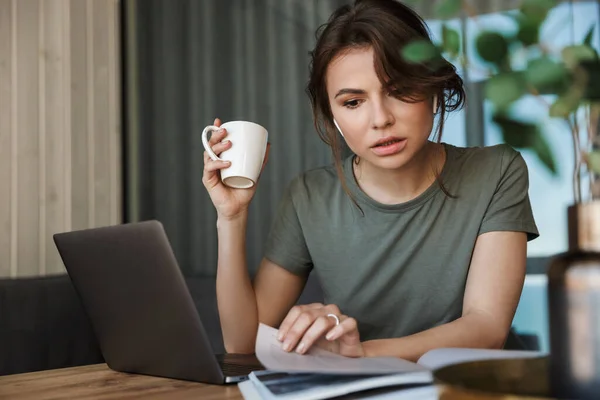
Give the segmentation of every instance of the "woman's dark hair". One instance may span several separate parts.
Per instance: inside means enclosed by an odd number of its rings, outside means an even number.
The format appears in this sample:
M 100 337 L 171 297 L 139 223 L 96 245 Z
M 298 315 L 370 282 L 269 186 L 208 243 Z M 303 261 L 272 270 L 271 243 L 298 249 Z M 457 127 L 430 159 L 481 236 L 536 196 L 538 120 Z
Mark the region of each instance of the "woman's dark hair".
M 337 9 L 331 16 L 328 21 L 317 30 L 317 42 L 315 48 L 311 53 L 310 78 L 307 89 L 311 102 L 315 127 L 322 140 L 331 147 L 338 175 L 345 191 L 352 197 L 344 179 L 342 167 L 342 143 L 335 127 L 326 87 L 326 75 L 328 67 L 334 58 L 346 51 L 354 48 L 371 47 L 375 55 L 375 70 L 384 88 L 397 97 L 408 102 L 419 102 L 437 95 L 438 107 L 437 141 L 440 142 L 446 113 L 460 108 L 466 99 L 462 80 L 451 63 L 441 57 L 433 62 L 417 64 L 406 61 L 402 54 L 403 47 L 414 40 L 424 40 L 431 41 L 426 25 L 420 16 L 407 6 L 396 0 L 356 0 L 353 5 L 345 5 Z

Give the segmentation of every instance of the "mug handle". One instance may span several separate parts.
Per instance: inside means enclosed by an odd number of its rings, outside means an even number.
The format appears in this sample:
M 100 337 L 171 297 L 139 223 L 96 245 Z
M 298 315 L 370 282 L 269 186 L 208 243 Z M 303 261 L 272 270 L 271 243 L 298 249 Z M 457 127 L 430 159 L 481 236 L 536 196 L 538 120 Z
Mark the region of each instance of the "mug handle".
M 219 127 L 212 125 L 208 125 L 210 126 L 205 127 L 202 133 L 202 141 L 204 149 L 206 150 L 210 157 L 213 161 L 221 161 L 221 159 L 215 154 L 211 148 L 211 146 L 209 145 L 207 137 L 208 133 L 220 129 Z

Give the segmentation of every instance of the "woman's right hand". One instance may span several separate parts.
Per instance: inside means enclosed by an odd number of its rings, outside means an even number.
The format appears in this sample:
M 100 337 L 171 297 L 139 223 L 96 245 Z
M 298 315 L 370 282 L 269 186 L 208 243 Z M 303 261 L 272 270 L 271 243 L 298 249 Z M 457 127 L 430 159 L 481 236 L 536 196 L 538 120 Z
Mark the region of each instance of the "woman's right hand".
M 228 187 L 222 183 L 220 175 L 220 170 L 230 167 L 230 162 L 226 161 L 213 161 L 205 150 L 204 155 L 204 169 L 202 181 L 207 190 L 212 201 L 216 209 L 219 218 L 228 219 L 233 219 L 247 210 L 250 202 L 256 191 L 257 184 L 248 189 L 237 189 Z M 228 135 L 225 129 L 221 129 L 213 132 L 209 141 L 211 148 L 216 155 L 218 155 L 231 147 L 231 142 L 222 140 Z M 261 171 L 261 175 L 267 161 L 269 152 L 270 144 L 267 144 L 267 148 Z M 220 127 L 221 121 L 217 118 L 214 122 L 215 126 Z

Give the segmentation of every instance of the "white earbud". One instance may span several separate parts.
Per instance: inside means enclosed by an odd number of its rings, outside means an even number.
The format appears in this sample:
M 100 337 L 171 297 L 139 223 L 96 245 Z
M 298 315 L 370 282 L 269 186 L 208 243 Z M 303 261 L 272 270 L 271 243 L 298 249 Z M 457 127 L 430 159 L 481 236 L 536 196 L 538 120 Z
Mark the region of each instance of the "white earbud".
M 344 136 L 344 135 L 339 126 L 336 120 L 334 118 L 333 121 L 335 125 L 340 133 L 343 138 Z
M 436 114 L 437 112 L 437 95 L 434 95 L 433 98 L 433 113 Z

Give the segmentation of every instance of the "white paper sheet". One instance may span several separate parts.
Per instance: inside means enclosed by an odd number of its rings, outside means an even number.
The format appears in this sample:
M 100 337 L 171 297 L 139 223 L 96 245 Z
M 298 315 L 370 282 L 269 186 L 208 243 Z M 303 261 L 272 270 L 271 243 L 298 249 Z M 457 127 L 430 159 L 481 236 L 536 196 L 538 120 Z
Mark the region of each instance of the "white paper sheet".
M 345 374 L 361 374 L 414 373 L 415 377 L 411 381 L 417 383 L 428 382 L 432 380 L 431 372 L 426 368 L 415 363 L 394 357 L 360 358 L 352 358 L 341 356 L 323 349 L 312 347 L 306 354 L 302 355 L 292 352 L 287 352 L 282 349 L 282 344 L 276 338 L 277 329 L 260 323 L 256 343 L 256 356 L 267 369 L 276 371 L 297 372 L 311 372 Z
M 252 382 L 249 379 L 238 384 L 238 387 L 242 395 L 245 400 L 262 400 L 262 398 Z
M 545 353 L 533 351 L 522 351 L 500 350 L 481 349 L 459 348 L 441 348 L 432 350 L 423 355 L 418 361 L 419 364 L 432 369 L 436 369 L 451 365 L 465 362 L 498 359 L 507 359 L 530 358 L 542 357 L 546 355 Z
M 410 388 L 411 389 L 385 390 L 380 392 L 370 393 L 372 392 L 364 393 L 357 393 L 344 396 L 335 400 L 439 400 L 439 389 L 435 386 L 426 386 L 428 387 Z

